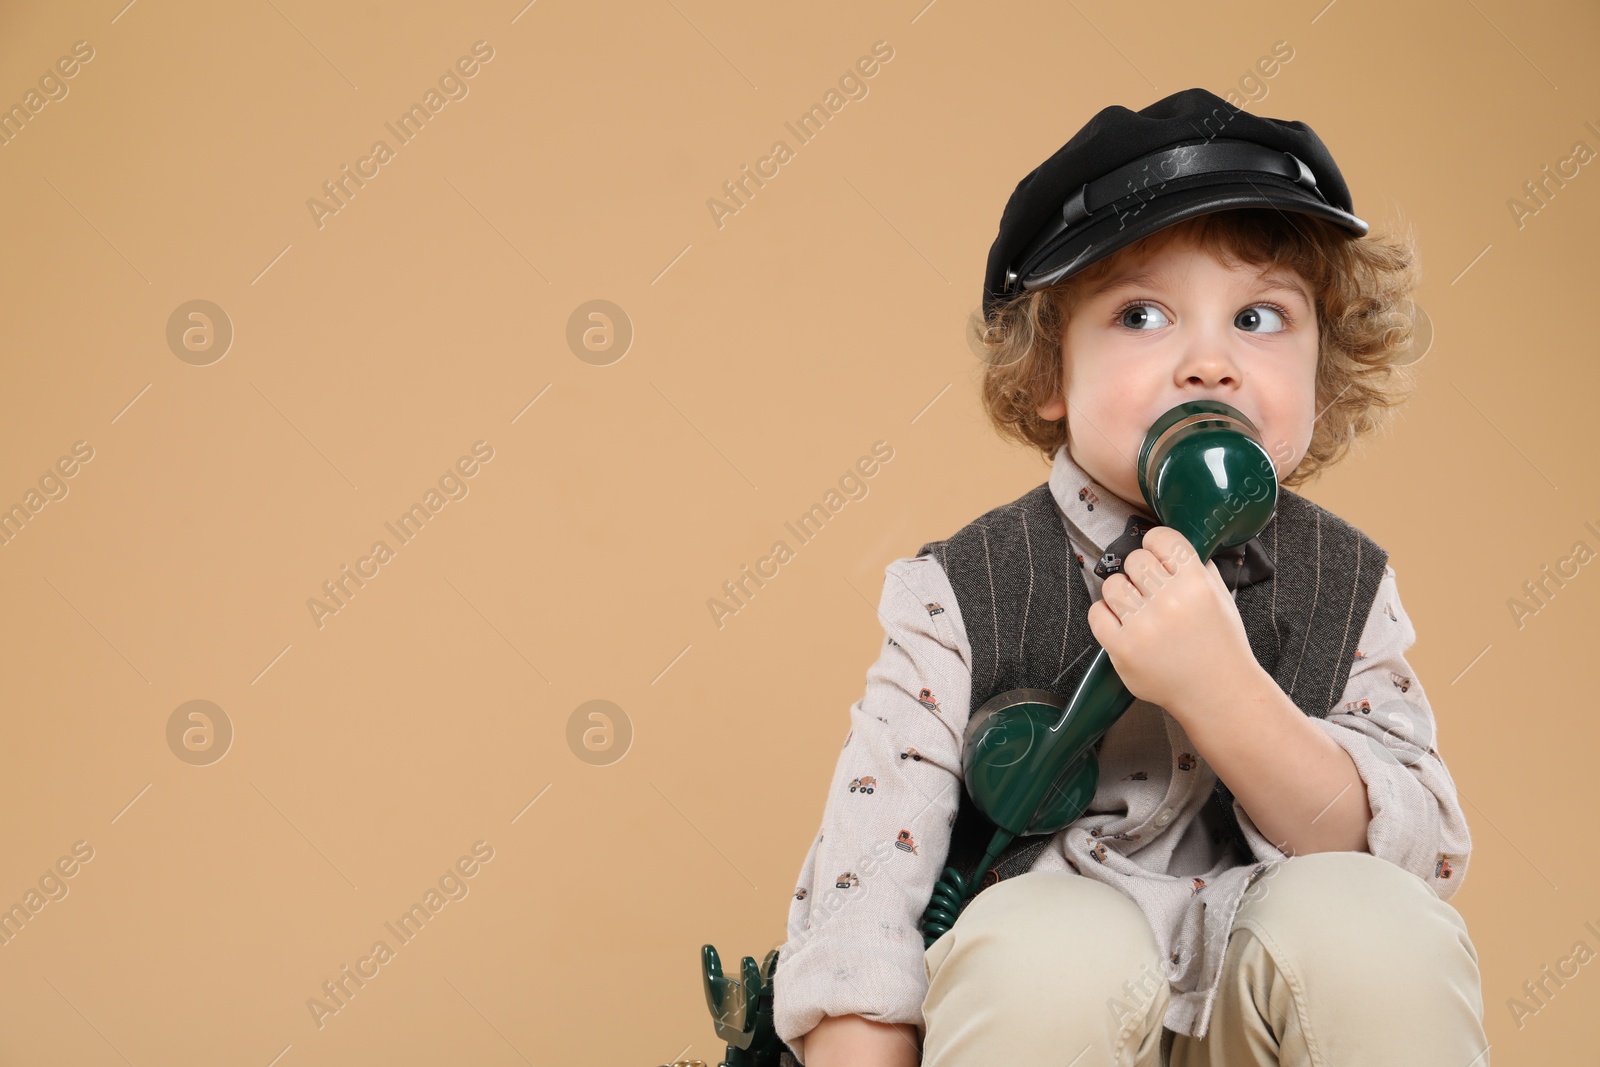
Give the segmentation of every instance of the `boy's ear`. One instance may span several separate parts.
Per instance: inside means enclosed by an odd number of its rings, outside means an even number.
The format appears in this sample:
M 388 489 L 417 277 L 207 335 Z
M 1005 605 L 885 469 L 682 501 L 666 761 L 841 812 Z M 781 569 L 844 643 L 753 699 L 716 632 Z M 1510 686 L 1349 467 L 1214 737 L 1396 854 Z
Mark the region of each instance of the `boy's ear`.
M 1047 401 L 1036 409 L 1038 416 L 1048 421 L 1058 421 L 1066 415 L 1066 406 L 1063 395 L 1058 392 Z

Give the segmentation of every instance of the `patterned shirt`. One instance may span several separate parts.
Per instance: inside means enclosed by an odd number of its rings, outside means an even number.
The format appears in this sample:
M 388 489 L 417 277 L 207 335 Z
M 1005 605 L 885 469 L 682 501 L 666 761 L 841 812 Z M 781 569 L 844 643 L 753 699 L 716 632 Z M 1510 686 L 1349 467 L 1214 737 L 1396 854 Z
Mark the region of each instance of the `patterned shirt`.
M 922 1024 L 921 1006 L 927 990 L 920 919 L 945 861 L 962 788 L 962 733 L 970 713 L 972 656 L 959 605 L 940 563 L 929 557 L 896 559 L 888 565 L 878 613 L 887 638 L 857 700 L 824 806 L 821 827 L 801 866 L 775 980 L 775 1023 L 778 1034 L 802 1060 L 802 1037 L 826 1016 L 858 1015 L 878 1022 Z M 1236 798 L 1232 806 L 1253 854 L 1247 861 L 1225 843 L 1207 802 L 1217 779 L 1177 720 L 1161 707 L 1137 698 L 1101 739 L 1097 792 L 1084 814 L 1055 836 L 1030 869 L 1074 872 L 1109 884 L 1132 899 L 1145 915 L 1161 949 L 1172 997 L 1162 1023 L 1177 1032 L 1203 1037 L 1217 990 L 1228 935 L 1244 890 L 1271 865 L 1288 857 L 1261 833 Z M 1472 841 L 1453 781 L 1438 752 L 1433 714 L 1422 686 L 1404 656 L 1417 637 L 1399 598 L 1393 567 L 1385 567 L 1343 695 L 1325 719 L 1309 718 L 1349 754 L 1367 791 L 1372 817 L 1367 834 L 1368 851 L 1422 878 L 1444 900 L 1459 889 L 1467 870 Z M 1137 510 L 1089 477 L 1062 447 L 1048 480 L 1091 597 L 1100 600 L 1102 583 L 1093 566 Z

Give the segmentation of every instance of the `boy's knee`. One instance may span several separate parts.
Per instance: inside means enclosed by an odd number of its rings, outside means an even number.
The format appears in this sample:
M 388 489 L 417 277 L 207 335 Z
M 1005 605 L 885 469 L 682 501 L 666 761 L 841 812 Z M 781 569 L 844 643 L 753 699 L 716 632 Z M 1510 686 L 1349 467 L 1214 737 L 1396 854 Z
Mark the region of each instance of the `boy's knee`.
M 1058 999 L 1079 990 L 1097 1006 L 1114 997 L 1134 1006 L 1146 1006 L 1167 987 L 1159 949 L 1147 920 L 1134 902 L 1116 889 L 1074 873 L 1036 871 L 1004 880 L 976 895 L 951 929 L 940 940 L 955 939 L 953 944 L 941 947 L 938 942 L 929 951 L 929 958 L 960 954 L 963 968 L 982 975 L 981 979 L 1014 990 L 1041 990 Z
M 1280 962 L 1303 974 L 1345 968 L 1352 961 L 1360 961 L 1358 981 L 1369 982 L 1373 974 L 1384 974 L 1386 985 L 1402 980 L 1401 972 L 1437 967 L 1452 959 L 1464 966 L 1476 966 L 1477 956 L 1460 915 L 1420 878 L 1390 862 L 1364 852 L 1326 852 L 1296 856 L 1273 866 L 1245 893 L 1235 924 L 1251 928 Z
M 1001 881 L 973 898 L 959 919 L 975 926 L 1009 925 L 1021 920 L 1028 935 L 1080 947 L 1086 940 L 1131 948 L 1147 945 L 1153 953 L 1157 951 L 1155 939 L 1142 912 L 1128 896 L 1103 883 L 1065 871 L 1035 871 Z

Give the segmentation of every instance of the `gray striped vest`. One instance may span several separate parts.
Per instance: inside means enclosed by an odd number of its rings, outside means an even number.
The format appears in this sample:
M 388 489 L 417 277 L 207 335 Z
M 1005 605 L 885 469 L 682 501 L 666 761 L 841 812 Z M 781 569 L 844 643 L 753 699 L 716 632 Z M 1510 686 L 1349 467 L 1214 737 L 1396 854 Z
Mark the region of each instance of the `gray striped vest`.
M 976 711 L 992 696 L 1017 688 L 1040 688 L 1069 698 L 1099 648 L 1088 626 L 1089 590 L 1047 482 L 969 523 L 947 539 L 923 545 L 917 556 L 934 554 L 950 579 L 972 650 L 971 710 Z M 1357 646 L 1387 563 L 1387 553 L 1359 529 L 1313 502 L 1280 485 L 1275 514 L 1257 537 L 1275 566 L 1275 575 L 1237 590 L 1236 603 L 1256 659 L 1306 716 L 1325 717 L 1342 695 Z M 966 875 L 980 861 L 994 828 L 963 790 L 947 862 Z M 1050 839 L 1049 835 L 1017 839 L 983 877 L 983 886 L 1027 871 Z M 1219 778 L 1210 799 L 1212 820 L 1244 864 L 1252 857 L 1232 807 L 1233 793 Z

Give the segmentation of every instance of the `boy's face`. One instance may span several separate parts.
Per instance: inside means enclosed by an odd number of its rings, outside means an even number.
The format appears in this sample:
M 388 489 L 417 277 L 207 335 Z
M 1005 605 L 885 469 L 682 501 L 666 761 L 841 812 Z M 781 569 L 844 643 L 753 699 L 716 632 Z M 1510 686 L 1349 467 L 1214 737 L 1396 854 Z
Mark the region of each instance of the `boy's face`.
M 1283 268 L 1258 277 L 1258 267 L 1224 264 L 1186 241 L 1176 241 L 1142 259 L 1121 258 L 1110 275 L 1090 287 L 1071 315 L 1063 337 L 1063 378 L 1068 387 L 1036 410 L 1043 419 L 1068 419 L 1070 457 L 1100 484 L 1143 512 L 1149 512 L 1138 487 L 1136 463 L 1146 430 L 1165 412 L 1181 402 L 1210 398 L 1238 408 L 1255 424 L 1280 478 L 1298 465 L 1312 437 L 1318 352 L 1317 324 L 1311 288 L 1297 272 Z

